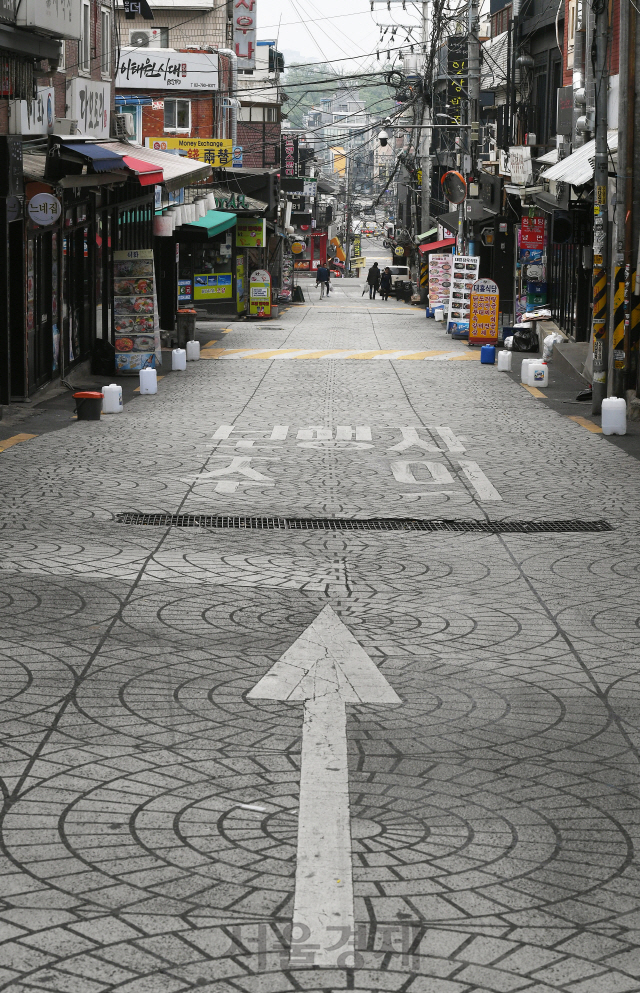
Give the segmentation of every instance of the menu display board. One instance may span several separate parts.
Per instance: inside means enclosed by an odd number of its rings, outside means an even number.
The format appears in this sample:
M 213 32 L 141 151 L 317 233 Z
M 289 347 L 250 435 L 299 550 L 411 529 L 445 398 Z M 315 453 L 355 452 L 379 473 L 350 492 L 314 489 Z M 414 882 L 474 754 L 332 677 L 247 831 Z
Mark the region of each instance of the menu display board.
M 448 331 L 455 338 L 468 338 L 470 313 L 471 291 L 478 278 L 479 264 L 479 256 L 451 256 L 452 268 L 452 276 L 449 294 Z
M 492 279 L 481 279 L 472 284 L 469 329 L 469 344 L 496 344 L 498 337 L 499 293 L 497 284 Z
M 433 253 L 429 255 L 428 268 L 428 284 L 429 304 L 430 308 L 441 308 L 447 310 L 452 279 L 454 257 L 450 254 L 437 255 Z
M 161 363 L 160 339 L 157 313 L 154 271 L 153 250 L 114 251 L 114 298 L 115 362 L 116 374 L 136 373 L 145 368 L 157 368 Z

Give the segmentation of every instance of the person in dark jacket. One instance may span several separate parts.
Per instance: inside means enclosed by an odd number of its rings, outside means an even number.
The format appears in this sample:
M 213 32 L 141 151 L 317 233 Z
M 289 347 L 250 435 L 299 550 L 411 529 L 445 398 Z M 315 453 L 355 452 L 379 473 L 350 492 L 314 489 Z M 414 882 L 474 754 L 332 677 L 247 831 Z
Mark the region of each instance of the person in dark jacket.
M 380 279 L 380 294 L 382 299 L 386 301 L 387 300 L 392 287 L 392 277 L 390 267 L 387 266 L 382 273 Z
M 370 299 L 375 299 L 376 292 L 380 284 L 380 271 L 377 262 L 374 262 L 368 272 L 367 278 L 367 282 L 369 285 L 369 295 Z

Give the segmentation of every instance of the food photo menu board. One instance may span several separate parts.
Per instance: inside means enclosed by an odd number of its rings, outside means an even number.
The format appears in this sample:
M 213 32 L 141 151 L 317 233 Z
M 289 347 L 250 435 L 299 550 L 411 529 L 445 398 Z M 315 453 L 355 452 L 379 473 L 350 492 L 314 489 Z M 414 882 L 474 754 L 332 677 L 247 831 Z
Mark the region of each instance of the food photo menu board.
M 153 250 L 114 251 L 114 295 L 115 363 L 116 373 L 137 373 L 144 368 L 157 368 L 161 362 L 161 353 L 154 278 Z
M 429 258 L 429 306 L 434 309 L 438 308 L 447 309 L 451 284 L 454 258 L 451 254 L 431 254 Z
M 471 300 L 471 289 L 478 278 L 479 264 L 479 257 L 457 255 L 452 257 L 452 276 L 449 297 L 449 307 L 447 331 L 455 338 L 468 338 Z

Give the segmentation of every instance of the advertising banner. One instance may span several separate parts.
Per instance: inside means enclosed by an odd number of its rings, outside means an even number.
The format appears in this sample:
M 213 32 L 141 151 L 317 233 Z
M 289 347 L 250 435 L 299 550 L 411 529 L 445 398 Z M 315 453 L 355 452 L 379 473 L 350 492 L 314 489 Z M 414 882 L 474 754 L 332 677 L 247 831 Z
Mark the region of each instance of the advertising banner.
M 153 249 L 117 251 L 113 252 L 114 264 L 114 295 L 115 367 L 117 373 L 137 373 L 143 368 L 157 368 L 161 361 L 160 340 L 157 313 L 154 271 Z
M 523 248 L 542 250 L 544 246 L 545 236 L 545 217 L 531 217 L 525 216 L 521 218 L 520 247 Z
M 251 274 L 249 286 L 249 311 L 251 316 L 262 318 L 267 318 L 271 316 L 271 278 L 269 273 L 265 270 L 256 270 Z
M 190 159 L 207 163 L 213 166 L 231 166 L 233 161 L 233 148 L 231 139 L 175 137 L 166 136 L 147 138 L 146 143 L 147 147 L 160 151 L 176 152 Z
M 492 279 L 480 279 L 475 282 L 471 291 L 471 298 L 469 324 L 469 344 L 496 344 L 498 337 L 499 293 L 497 284 Z
M 239 248 L 261 248 L 266 246 L 266 220 L 259 218 L 238 218 L 236 224 L 236 246 Z
M 227 273 L 207 273 L 194 275 L 194 292 L 193 296 L 194 300 L 199 300 L 212 301 L 218 299 L 232 298 L 232 272 Z
M 136 48 L 122 47 L 115 82 L 116 89 L 135 89 L 142 87 L 149 89 L 164 89 L 172 91 L 201 90 L 218 90 L 218 53 L 192 52 L 179 52 L 166 49 Z

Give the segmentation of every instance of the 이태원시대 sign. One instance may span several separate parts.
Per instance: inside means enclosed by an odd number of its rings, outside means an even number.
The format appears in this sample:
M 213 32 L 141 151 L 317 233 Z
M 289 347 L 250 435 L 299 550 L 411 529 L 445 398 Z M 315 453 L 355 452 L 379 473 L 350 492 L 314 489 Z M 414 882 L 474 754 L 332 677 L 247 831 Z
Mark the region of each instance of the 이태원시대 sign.
M 143 87 L 148 89 L 177 90 L 218 90 L 218 53 L 194 52 L 180 52 L 167 49 L 161 49 L 122 47 L 115 82 L 116 89 L 129 89 Z

